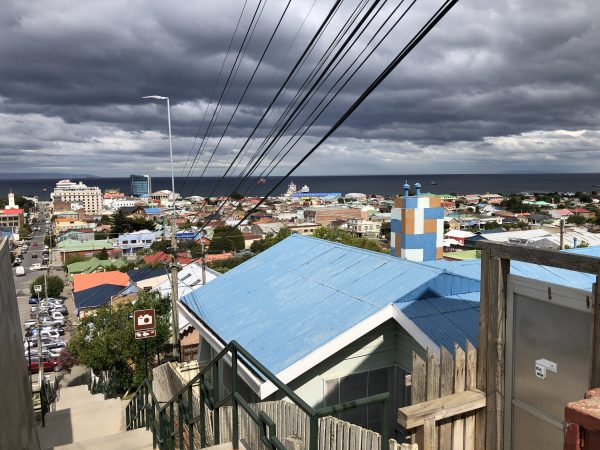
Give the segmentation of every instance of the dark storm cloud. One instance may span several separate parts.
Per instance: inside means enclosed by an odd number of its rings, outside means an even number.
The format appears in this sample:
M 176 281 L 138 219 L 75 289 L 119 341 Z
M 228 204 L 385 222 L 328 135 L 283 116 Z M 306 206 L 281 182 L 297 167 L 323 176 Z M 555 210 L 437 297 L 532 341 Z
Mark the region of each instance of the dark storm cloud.
M 597 2 L 592 0 L 533 2 L 524 0 L 460 1 L 442 22 L 335 134 L 301 169 L 306 174 L 422 172 L 508 171 L 518 165 L 519 170 L 598 171 L 600 89 L 600 33 Z M 34 163 L 42 170 L 88 172 L 100 175 L 126 175 L 135 167 L 158 175 L 167 172 L 165 105 L 141 101 L 142 95 L 155 94 L 171 96 L 175 152 L 179 171 L 183 168 L 205 111 L 243 2 L 74 1 L 70 0 L 16 2 L 0 0 L 0 169 L 29 171 Z M 264 61 L 224 137 L 211 167 L 211 174 L 219 174 L 249 134 L 332 3 L 294 0 Z M 323 115 L 292 154 L 286 167 L 314 142 L 382 69 L 439 3 L 419 1 L 400 29 L 396 30 Z M 215 147 L 286 3 L 270 0 L 265 8 L 210 136 L 208 148 Z M 323 41 L 330 40 L 355 5 L 346 1 Z M 280 101 L 256 136 L 264 137 L 286 105 Z M 245 31 L 258 1 L 249 0 L 240 29 Z M 349 54 L 356 55 L 375 30 L 376 21 Z M 313 65 L 326 46 L 321 44 L 309 60 Z M 291 83 L 296 90 L 310 68 Z M 227 61 L 225 76 L 234 61 L 232 55 Z M 238 34 L 233 48 L 239 48 L 242 34 Z M 289 100 L 295 93 L 293 88 L 283 96 Z M 325 90 L 332 86 L 332 78 L 324 83 Z M 301 115 L 293 130 L 307 117 Z

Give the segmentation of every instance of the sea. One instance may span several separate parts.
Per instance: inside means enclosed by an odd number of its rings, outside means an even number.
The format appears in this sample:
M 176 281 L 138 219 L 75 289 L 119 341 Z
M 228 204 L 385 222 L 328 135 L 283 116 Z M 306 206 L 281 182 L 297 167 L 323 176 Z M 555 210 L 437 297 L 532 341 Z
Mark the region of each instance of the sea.
M 312 192 L 360 193 L 393 196 L 401 192 L 405 181 L 412 185 L 417 182 L 422 183 L 422 191 L 438 194 L 449 193 L 465 194 L 472 193 L 497 193 L 501 194 L 558 192 L 563 193 L 600 191 L 600 173 L 554 173 L 550 174 L 437 174 L 415 175 L 376 175 L 328 176 L 294 176 L 289 179 L 271 178 L 264 180 L 250 179 L 240 185 L 240 179 L 211 177 L 197 178 L 175 178 L 176 190 L 185 196 L 196 195 L 205 197 L 229 194 L 234 191 L 250 196 L 264 195 L 274 188 L 273 195 L 279 195 L 285 192 L 290 181 L 294 182 L 299 189 L 306 184 Z M 10 190 L 18 195 L 37 196 L 42 200 L 48 200 L 51 192 L 59 178 L 49 178 L 33 179 L 0 179 L 0 198 L 6 198 Z M 102 190 L 115 189 L 129 195 L 130 186 L 129 177 L 95 177 L 93 178 L 73 178 L 72 181 L 81 181 L 90 186 L 99 186 Z M 152 177 L 152 190 L 171 189 L 171 179 L 167 177 Z

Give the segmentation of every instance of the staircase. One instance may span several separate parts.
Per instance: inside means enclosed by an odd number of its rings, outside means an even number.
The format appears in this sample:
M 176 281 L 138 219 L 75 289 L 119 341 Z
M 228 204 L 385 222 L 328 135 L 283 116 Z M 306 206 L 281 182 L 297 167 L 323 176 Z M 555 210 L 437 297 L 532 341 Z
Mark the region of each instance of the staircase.
M 79 450 L 108 450 L 116 449 L 143 450 L 152 449 L 152 434 L 144 428 L 125 432 L 124 416 L 123 411 L 127 402 L 116 399 L 104 400 L 103 394 L 92 395 L 88 390 L 88 386 L 84 384 L 70 387 L 62 387 L 56 405 L 56 410 L 45 415 L 46 426 L 38 429 L 42 449 Z

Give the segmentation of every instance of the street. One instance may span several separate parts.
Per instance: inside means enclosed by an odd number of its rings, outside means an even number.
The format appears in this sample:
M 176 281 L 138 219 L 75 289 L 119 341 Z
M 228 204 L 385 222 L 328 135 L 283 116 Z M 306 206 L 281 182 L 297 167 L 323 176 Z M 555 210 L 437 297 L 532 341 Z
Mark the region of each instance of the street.
M 47 227 L 45 223 L 46 215 L 40 214 L 37 226 L 41 227 L 39 231 L 34 232 L 32 238 L 29 242 L 29 247 L 26 253 L 21 255 L 22 261 L 21 265 L 25 268 L 25 276 L 15 276 L 15 267 L 13 267 L 13 276 L 15 284 L 21 327 L 24 340 L 24 322 L 31 319 L 30 314 L 31 306 L 28 302 L 30 297 L 30 287 L 32 282 L 39 276 L 44 274 L 45 270 L 35 271 L 28 270 L 33 263 L 41 263 L 44 246 L 44 238 Z M 58 251 L 52 251 L 50 257 L 50 265 L 49 276 L 58 276 L 62 278 L 65 286 L 61 296 L 66 299 L 64 303 L 68 310 L 68 316 L 64 327 L 65 333 L 61 338 L 68 341 L 76 321 L 76 312 L 66 274 L 62 269 L 60 258 Z M 37 378 L 34 374 L 32 381 L 37 383 Z M 37 254 L 37 258 L 32 257 L 33 252 Z M 51 373 L 49 377 L 53 378 L 55 374 Z

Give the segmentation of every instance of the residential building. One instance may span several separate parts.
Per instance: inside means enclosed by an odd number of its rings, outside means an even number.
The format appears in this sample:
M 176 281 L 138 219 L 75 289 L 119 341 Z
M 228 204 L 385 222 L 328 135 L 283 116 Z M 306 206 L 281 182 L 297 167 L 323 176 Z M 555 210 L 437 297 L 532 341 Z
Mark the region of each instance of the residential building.
M 321 226 L 315 223 L 305 222 L 306 223 L 290 224 L 285 225 L 290 229 L 291 233 L 297 233 L 304 236 L 312 236 L 315 230 Z
M 202 337 L 200 354 L 209 355 L 220 351 L 224 343 L 236 340 L 312 407 L 322 407 L 353 400 L 377 393 L 391 391 L 390 413 L 409 403 L 403 377 L 411 370 L 413 350 L 424 357 L 427 348 L 438 349 L 441 344 L 451 348 L 455 342 L 464 343 L 466 338 L 477 342 L 479 281 L 468 277 L 448 276 L 443 270 L 388 255 L 295 234 L 181 299 L 182 313 Z M 282 399 L 275 386 L 254 376 L 241 377 L 260 400 Z M 365 409 L 344 417 L 357 424 L 377 430 L 381 423 Z M 295 289 L 282 289 L 282 286 L 302 286 L 302 296 Z M 449 319 L 448 310 L 457 313 L 456 322 Z M 438 303 L 448 307 L 438 309 Z
M 82 318 L 93 313 L 95 309 L 110 303 L 116 306 L 123 303 L 132 301 L 139 290 L 131 281 L 127 274 L 117 271 L 103 272 L 73 275 L 73 287 L 72 291 L 78 317 Z
M 55 234 L 62 234 L 69 230 L 79 230 L 88 229 L 94 226 L 94 224 L 86 221 L 74 218 L 58 218 L 53 221 Z
M 261 235 L 262 238 L 265 238 L 266 236 L 273 235 L 277 234 L 280 230 L 286 227 L 283 223 L 279 222 L 269 222 L 265 223 L 255 223 L 251 225 L 251 233 Z
M 130 177 L 130 192 L 131 196 L 138 197 L 144 195 L 148 195 L 152 193 L 151 175 L 135 175 L 131 174 Z
M 96 215 L 102 213 L 103 202 L 102 193 L 99 187 L 89 187 L 82 182 L 76 183 L 67 179 L 59 181 L 51 194 L 52 201 L 56 200 L 64 202 L 77 202 L 81 204 L 87 214 Z
M 9 231 L 13 233 L 18 234 L 20 228 L 24 225 L 25 221 L 24 216 L 25 213 L 23 209 L 15 208 L 10 209 L 6 209 L 0 210 L 0 230 L 5 231 Z
M 325 226 L 329 226 L 332 222 L 340 220 L 345 221 L 352 217 L 357 218 L 362 218 L 362 213 L 361 209 L 334 205 L 335 206 L 315 206 L 307 207 L 304 211 L 304 220 L 310 223 L 314 223 Z
M 484 203 L 491 204 L 500 204 L 503 200 L 503 196 L 498 194 L 491 194 L 487 193 L 489 194 L 484 194 L 480 196 L 480 201 Z
M 150 199 L 154 200 L 161 206 L 167 206 L 172 205 L 173 201 L 177 198 L 176 194 L 175 197 L 172 192 L 168 190 L 160 190 L 150 194 Z
M 57 243 L 57 248 L 61 256 L 61 260 L 64 262 L 69 255 L 76 254 L 87 257 L 91 257 L 96 255 L 104 249 L 107 251 L 109 258 L 118 258 L 122 256 L 122 251 L 117 245 L 116 247 L 112 240 L 97 240 L 80 242 L 71 240 L 64 240 L 64 241 Z
M 123 255 L 130 255 L 137 254 L 138 251 L 142 249 L 148 249 L 151 245 L 160 235 L 161 233 L 147 230 L 141 230 L 139 231 L 118 235 L 118 245 L 123 251 Z
M 86 261 L 78 262 L 67 265 L 67 273 L 71 276 L 78 274 L 83 274 L 106 271 L 106 268 L 111 267 L 118 269 L 126 265 L 127 261 L 124 259 L 115 259 L 101 260 L 95 257 L 93 257 Z
M 355 218 L 350 218 L 347 222 L 347 230 L 352 233 L 358 236 L 363 237 L 367 237 L 374 238 L 378 237 L 381 229 L 381 222 L 374 222 L 374 221 Z

